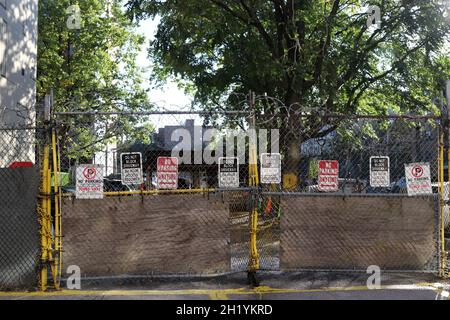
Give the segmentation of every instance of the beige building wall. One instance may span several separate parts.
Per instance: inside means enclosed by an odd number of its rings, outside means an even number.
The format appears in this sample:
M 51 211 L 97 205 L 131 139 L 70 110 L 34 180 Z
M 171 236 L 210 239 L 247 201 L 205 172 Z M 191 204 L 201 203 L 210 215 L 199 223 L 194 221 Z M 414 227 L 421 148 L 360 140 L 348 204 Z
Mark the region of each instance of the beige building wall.
M 36 114 L 35 110 L 36 90 L 37 46 L 37 33 L 38 0 L 0 0 L 0 167 L 6 167 L 14 161 L 34 161 L 34 132 L 20 130 L 6 131 L 3 128 L 30 127 L 35 125 Z

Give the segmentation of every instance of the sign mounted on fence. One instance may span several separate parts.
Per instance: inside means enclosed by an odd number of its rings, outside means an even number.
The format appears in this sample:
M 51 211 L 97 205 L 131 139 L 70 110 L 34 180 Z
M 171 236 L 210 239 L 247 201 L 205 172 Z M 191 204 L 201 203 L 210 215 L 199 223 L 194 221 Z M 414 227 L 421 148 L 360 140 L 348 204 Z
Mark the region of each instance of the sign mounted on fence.
M 77 199 L 103 199 L 103 187 L 104 183 L 103 178 L 103 166 L 97 165 L 93 165 L 89 164 L 87 165 L 79 165 L 76 169 L 76 191 L 75 195 Z
M 293 173 L 288 173 L 283 175 L 283 189 L 288 190 L 294 190 L 297 188 L 298 184 L 298 179 L 297 174 Z
M 430 169 L 430 163 L 414 163 L 412 164 L 405 164 L 405 174 L 407 187 L 407 191 L 409 196 L 419 195 L 432 194 L 432 189 Z
M 319 191 L 326 192 L 335 192 L 339 190 L 339 185 L 338 181 L 339 173 L 339 161 L 323 160 L 319 162 L 318 187 Z
M 390 158 L 386 156 L 375 156 L 370 158 L 370 186 L 375 188 L 378 187 L 390 187 Z
M 277 153 L 273 153 L 271 154 L 267 153 L 263 153 L 261 156 L 261 184 L 281 184 L 281 154 Z
M 121 156 L 121 174 L 122 184 L 127 185 L 139 185 L 143 183 L 142 157 L 142 153 L 122 153 Z
M 157 160 L 157 185 L 158 189 L 178 189 L 178 158 L 174 157 L 159 157 Z
M 219 188 L 239 188 L 239 159 L 236 157 L 220 157 L 218 161 L 219 161 Z

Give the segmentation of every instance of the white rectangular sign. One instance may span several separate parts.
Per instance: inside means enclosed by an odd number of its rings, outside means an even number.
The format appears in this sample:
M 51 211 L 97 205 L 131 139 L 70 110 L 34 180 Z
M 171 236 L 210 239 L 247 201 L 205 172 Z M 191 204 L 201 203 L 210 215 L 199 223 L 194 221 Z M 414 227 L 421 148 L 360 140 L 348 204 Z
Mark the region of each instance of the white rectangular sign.
M 375 188 L 378 187 L 390 187 L 390 158 L 386 156 L 375 156 L 370 158 L 370 186 Z
M 86 165 L 81 165 L 77 166 L 76 171 L 76 195 L 75 193 L 77 199 L 103 199 L 104 190 L 103 189 L 104 184 L 103 177 L 103 166 L 99 165 L 94 165 L 88 164 Z
M 219 188 L 239 188 L 239 159 L 236 157 L 219 157 Z
M 413 163 L 411 164 L 405 164 L 405 174 L 407 186 L 408 195 L 410 196 L 419 195 L 432 194 L 432 188 L 430 170 L 430 163 Z
M 139 185 L 143 183 L 142 157 L 142 153 L 122 153 L 121 156 L 121 174 L 122 184 L 127 185 Z
M 263 153 L 261 156 L 261 184 L 281 184 L 281 154 L 277 153 L 273 153 L 271 154 L 267 153 Z

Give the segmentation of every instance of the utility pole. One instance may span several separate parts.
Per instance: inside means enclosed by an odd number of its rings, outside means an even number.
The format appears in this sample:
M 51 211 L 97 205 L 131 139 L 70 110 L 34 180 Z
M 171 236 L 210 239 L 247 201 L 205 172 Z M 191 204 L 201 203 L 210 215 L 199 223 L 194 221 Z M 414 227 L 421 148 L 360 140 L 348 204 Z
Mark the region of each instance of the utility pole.
M 446 83 L 445 93 L 447 105 L 447 119 L 450 119 L 450 80 L 447 80 Z
M 445 187 L 445 182 L 450 178 L 450 143 L 449 138 L 450 134 L 449 130 L 450 126 L 450 81 L 446 81 L 445 88 L 441 93 L 441 119 L 441 129 L 442 131 L 439 135 L 439 155 L 438 159 L 439 165 L 439 172 L 438 176 L 439 180 L 440 208 L 441 221 L 440 232 L 441 251 L 440 276 L 444 278 L 447 277 L 447 260 L 448 248 L 446 247 L 445 228 L 444 222 L 445 220 L 445 206 L 449 196 L 448 191 Z M 447 172 L 445 169 L 445 163 L 447 159 Z
M 450 145 L 449 141 L 450 115 L 450 111 L 448 107 L 449 105 L 450 85 L 450 81 L 448 81 L 444 84 L 444 88 L 440 92 L 437 101 L 436 105 L 440 107 L 441 113 L 441 130 L 442 130 L 440 139 L 440 143 L 445 150 L 449 150 Z
M 438 98 L 441 108 L 441 116 L 443 123 L 444 127 L 447 128 L 446 125 L 448 121 L 449 123 L 450 117 L 450 112 L 449 107 L 450 103 L 450 80 L 449 80 L 445 82 L 443 82 L 444 86 Z M 447 141 L 444 143 L 447 144 Z
M 450 158 L 450 80 L 447 80 L 446 82 L 444 91 L 441 100 L 443 117 L 444 139 L 444 147 L 448 154 L 448 157 Z M 450 162 L 450 159 L 448 159 L 447 160 Z
M 446 93 L 447 105 L 450 104 L 450 80 L 447 80 L 446 83 Z
M 53 89 L 51 89 L 48 94 L 46 94 L 44 98 L 43 115 L 43 119 L 45 123 L 49 123 L 51 119 L 51 116 L 53 112 L 53 104 L 54 98 Z

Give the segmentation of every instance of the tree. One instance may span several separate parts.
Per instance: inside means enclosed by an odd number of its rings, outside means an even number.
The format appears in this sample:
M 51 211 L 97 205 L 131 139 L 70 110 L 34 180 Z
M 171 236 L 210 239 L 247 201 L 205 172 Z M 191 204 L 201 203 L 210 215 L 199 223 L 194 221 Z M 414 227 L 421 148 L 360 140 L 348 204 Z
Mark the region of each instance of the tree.
M 38 102 L 41 102 L 46 94 L 53 88 L 55 111 L 137 111 L 150 108 L 145 91 L 142 87 L 141 71 L 136 64 L 136 58 L 145 39 L 136 33 L 135 26 L 125 15 L 121 1 L 115 0 L 79 0 L 77 6 L 72 6 L 73 1 L 65 0 L 40 0 L 39 6 L 38 63 L 37 92 Z M 59 118 L 59 136 L 64 143 L 65 153 L 76 158 L 84 156 L 88 157 L 103 144 L 118 135 L 130 135 L 143 130 L 136 130 L 140 120 L 133 117 L 115 117 L 84 116 L 79 118 Z
M 340 121 L 322 117 L 327 113 L 353 114 L 359 112 L 382 114 L 389 108 L 399 111 L 423 112 L 433 108 L 432 100 L 438 89 L 440 76 L 449 70 L 449 61 L 444 59 L 443 46 L 450 27 L 445 17 L 443 2 L 438 0 L 403 1 L 399 0 L 374 0 L 369 3 L 381 8 L 382 20 L 378 27 L 368 25 L 369 15 L 359 0 L 181 0 L 129 0 L 127 6 L 129 14 L 136 19 L 159 16 L 161 18 L 156 38 L 151 45 L 150 54 L 156 65 L 155 79 L 164 81 L 168 76 L 177 76 L 189 87 L 194 87 L 196 102 L 203 108 L 210 110 L 221 108 L 225 105 L 227 109 L 237 108 L 236 103 L 231 103 L 236 93 L 244 94 L 250 90 L 275 98 L 262 100 L 258 105 L 259 111 L 264 110 L 264 115 L 258 114 L 258 122 L 271 120 L 272 127 L 280 127 L 286 153 L 285 165 L 296 172 L 299 162 L 299 144 L 308 139 L 324 136 L 338 127 Z M 300 117 L 300 113 L 311 114 L 308 118 Z M 285 108 L 272 101 L 281 101 Z

